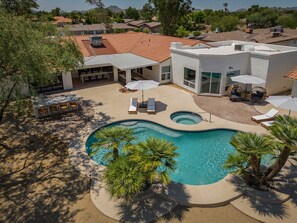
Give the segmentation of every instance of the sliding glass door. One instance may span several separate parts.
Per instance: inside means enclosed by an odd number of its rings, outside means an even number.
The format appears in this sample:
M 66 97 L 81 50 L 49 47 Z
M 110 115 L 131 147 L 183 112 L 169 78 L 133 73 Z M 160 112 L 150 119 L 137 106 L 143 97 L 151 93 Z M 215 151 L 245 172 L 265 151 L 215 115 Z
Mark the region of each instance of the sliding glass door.
M 201 88 L 200 93 L 218 94 L 220 93 L 221 75 L 221 73 L 220 73 L 202 72 L 201 79 Z

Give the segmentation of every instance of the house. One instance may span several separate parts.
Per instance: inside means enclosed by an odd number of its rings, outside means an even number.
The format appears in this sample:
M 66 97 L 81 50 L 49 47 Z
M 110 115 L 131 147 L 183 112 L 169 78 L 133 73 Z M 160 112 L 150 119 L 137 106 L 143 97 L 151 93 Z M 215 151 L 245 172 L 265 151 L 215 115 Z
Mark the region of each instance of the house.
M 108 29 L 104 23 L 100 23 L 102 24 L 97 24 L 85 25 L 81 24 L 69 25 L 64 26 L 64 29 L 60 28 L 60 32 L 65 32 L 69 34 L 70 35 L 85 35 L 102 34 L 107 33 Z
M 133 31 L 137 28 L 135 27 L 130 26 L 125 23 L 113 23 L 111 24 L 110 25 L 113 31 L 116 30 L 120 30 L 124 32 Z
M 292 69 L 286 77 L 292 80 L 293 80 L 292 86 L 292 90 L 291 94 L 293 97 L 297 97 L 297 65 L 293 70 Z
M 293 46 L 297 47 L 297 29 L 293 29 L 277 27 L 271 27 L 273 28 L 259 29 L 255 29 L 249 28 L 244 31 L 237 30 L 237 31 L 224 32 L 220 33 L 221 32 L 215 33 L 208 33 L 203 36 L 202 40 L 206 42 L 211 42 L 224 41 L 233 40 L 253 42 L 269 44 L 283 45 L 288 46 Z
M 143 20 L 134 20 L 127 23 L 127 24 L 134 27 L 141 28 L 141 26 L 145 23 L 147 23 Z
M 123 19 L 125 24 L 129 24 L 127 23 L 134 21 L 134 19 Z
M 148 22 L 150 23 L 145 23 L 141 25 L 141 27 L 144 31 L 146 29 L 150 31 L 148 32 L 155 33 L 160 33 L 161 29 L 161 23 L 157 22 Z
M 172 43 L 171 48 L 172 76 L 172 82 L 197 94 L 216 95 L 220 96 L 224 95 L 229 85 L 233 84 L 230 77 L 238 75 L 252 75 L 266 80 L 266 83 L 262 86 L 266 88 L 268 95 L 274 94 L 291 89 L 292 84 L 288 79 L 283 77 L 297 65 L 297 48 L 285 46 L 238 41 L 221 41 L 210 43 L 208 47 L 205 44 L 191 47 L 185 47 L 180 43 Z
M 55 16 L 54 19 L 53 25 L 54 23 L 57 27 L 61 27 L 65 25 L 70 24 L 72 23 L 72 19 L 63 17 L 64 16 Z
M 92 74 L 85 74 L 91 72 L 108 74 L 108 78 L 118 81 L 125 84 L 137 79 L 151 79 L 159 82 L 163 84 L 172 82 L 170 46 L 172 42 L 178 41 L 183 45 L 195 46 L 204 43 L 200 41 L 159 35 L 157 35 L 133 32 L 128 33 L 112 34 L 104 34 L 97 37 L 101 39 L 101 45 L 93 46 L 89 35 L 73 36 L 71 37 L 83 55 L 85 63 L 81 69 L 63 74 L 63 85 L 65 90 L 73 89 L 73 81 L 83 80 L 81 81 L 84 82 L 83 77 L 88 75 L 92 76 Z

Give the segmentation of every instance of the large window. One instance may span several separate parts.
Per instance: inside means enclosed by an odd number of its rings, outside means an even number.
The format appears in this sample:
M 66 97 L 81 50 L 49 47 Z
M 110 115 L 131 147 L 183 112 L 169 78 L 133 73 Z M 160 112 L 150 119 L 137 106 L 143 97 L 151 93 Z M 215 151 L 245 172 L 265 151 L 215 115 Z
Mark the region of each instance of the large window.
M 220 73 L 202 72 L 201 79 L 201 88 L 200 93 L 204 93 L 219 94 L 220 92 L 221 74 L 222 73 Z
M 188 68 L 184 68 L 184 85 L 188 86 L 192 88 L 196 88 L 195 87 L 196 71 Z
M 170 80 L 171 76 L 171 67 L 169 66 L 165 66 L 163 67 L 162 68 L 161 80 L 163 81 L 166 80 Z

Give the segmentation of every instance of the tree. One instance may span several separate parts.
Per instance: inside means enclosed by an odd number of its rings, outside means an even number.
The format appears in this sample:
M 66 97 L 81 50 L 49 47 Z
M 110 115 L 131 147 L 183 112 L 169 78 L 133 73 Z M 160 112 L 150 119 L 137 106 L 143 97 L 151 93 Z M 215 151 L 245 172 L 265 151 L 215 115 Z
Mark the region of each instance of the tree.
M 238 23 L 239 25 L 239 19 L 235 16 L 229 15 L 221 18 L 217 17 L 213 17 L 211 21 L 210 22 L 211 25 L 213 30 L 217 28 L 220 28 L 221 31 L 226 32 L 234 30 L 238 29 L 237 28 Z
M 156 13 L 156 12 L 151 3 L 148 3 L 144 4 L 144 5 L 140 13 L 142 19 L 146 21 L 151 21 L 154 15 L 155 17 Z
M 36 23 L 22 17 L 17 17 L 9 15 L 5 13 L 0 13 L 0 69 L 0 122 L 2 121 L 4 113 L 13 100 L 15 101 L 14 105 L 19 105 L 23 103 L 24 96 L 22 92 L 24 90 L 24 86 L 28 86 L 31 90 L 29 94 L 34 94 L 34 84 L 44 85 L 49 83 L 57 78 L 57 74 L 77 68 L 83 62 L 82 57 L 72 40 L 63 38 L 59 36 L 54 27 L 46 23 Z M 49 37 L 49 34 L 55 36 L 55 38 Z M 19 108 L 25 110 L 22 106 Z
M 235 148 L 238 153 L 231 154 L 225 164 L 225 168 L 231 168 L 241 175 L 247 184 L 262 188 L 263 185 L 268 186 L 273 179 L 281 170 L 286 163 L 290 156 L 296 154 L 297 140 L 297 118 L 285 116 L 278 116 L 270 129 L 271 136 L 261 136 L 251 133 L 239 133 L 231 139 L 231 143 Z M 265 168 L 260 168 L 261 160 L 265 154 L 272 154 L 275 158 L 273 164 Z
M 190 0 L 150 0 L 149 2 L 153 4 L 156 9 L 158 13 L 158 17 L 161 23 L 162 29 L 163 34 L 166 35 L 173 36 L 179 23 L 181 18 L 186 14 L 190 12 L 191 8 L 191 5 L 192 1 Z
M 138 20 L 140 17 L 139 11 L 135 8 L 129 7 L 130 8 L 126 9 L 125 14 L 125 18 L 134 19 L 134 20 Z
M 163 183 L 170 183 L 169 173 L 175 170 L 176 166 L 176 161 L 175 159 L 178 154 L 176 152 L 177 147 L 171 142 L 164 140 L 152 137 L 151 137 L 142 142 L 139 143 L 135 146 L 130 148 L 129 152 L 127 156 L 130 161 L 137 163 L 139 170 L 144 172 L 147 177 L 146 177 L 150 184 L 154 182 L 156 179 Z
M 57 8 L 51 10 L 51 14 L 54 16 L 60 16 L 61 14 L 61 9 L 59 7 L 55 7 Z
M 97 6 L 99 8 L 104 8 L 104 4 L 103 4 L 102 0 L 85 0 L 85 2 L 89 3 L 89 4 Z
M 223 5 L 225 13 L 228 13 L 229 11 L 227 7 L 228 7 L 228 3 L 226 2 L 224 3 L 223 4 Z
M 124 198 L 128 201 L 131 201 L 138 194 L 151 186 L 155 182 L 170 183 L 169 172 L 175 170 L 176 164 L 175 158 L 177 155 L 175 146 L 170 142 L 155 138 L 148 138 L 148 139 L 130 147 L 122 156 L 120 156 L 113 162 L 108 165 L 104 174 L 104 179 L 108 190 L 113 197 L 120 198 Z
M 176 31 L 176 36 L 179 37 L 184 37 L 188 36 L 191 32 L 187 30 L 187 29 L 182 26 L 180 26 Z
M 11 14 L 19 16 L 25 16 L 32 13 L 32 9 L 38 9 L 39 7 L 39 6 L 36 1 L 37 0 L 0 0 L 0 9 L 9 14 Z
M 119 156 L 119 149 L 130 145 L 134 138 L 133 136 L 133 132 L 132 130 L 128 128 L 118 127 L 112 127 L 108 128 L 104 128 L 95 133 L 95 138 L 99 140 L 93 144 L 91 148 L 92 148 L 91 156 L 92 156 L 97 153 L 101 150 L 104 149 L 108 151 L 104 157 L 105 161 L 110 162 L 112 162 L 116 160 Z
M 277 21 L 277 24 L 287 28 L 293 28 L 291 29 L 297 28 L 297 16 L 296 18 L 292 15 L 283 15 L 279 17 Z
M 132 201 L 134 197 L 145 189 L 145 175 L 137 168 L 137 164 L 128 160 L 126 157 L 120 157 L 109 165 L 108 165 L 103 178 L 106 184 L 107 191 L 111 194 L 112 197 L 119 198 L 123 198 L 128 201 Z

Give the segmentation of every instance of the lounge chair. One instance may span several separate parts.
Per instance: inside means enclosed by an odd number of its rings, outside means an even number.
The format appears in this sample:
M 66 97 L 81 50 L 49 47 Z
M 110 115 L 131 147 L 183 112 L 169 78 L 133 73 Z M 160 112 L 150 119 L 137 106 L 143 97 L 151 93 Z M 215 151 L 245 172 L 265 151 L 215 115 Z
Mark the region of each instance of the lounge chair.
M 137 112 L 138 105 L 137 98 L 131 98 L 130 101 L 130 105 L 128 111 L 129 114 L 136 114 Z
M 272 125 L 274 121 L 272 120 L 273 121 L 269 121 L 261 122 L 261 126 L 267 129 L 269 129 Z
M 147 111 L 148 113 L 152 113 L 155 114 L 156 113 L 155 104 L 155 99 L 153 98 L 148 98 Z
M 262 115 L 252 116 L 252 118 L 251 119 L 256 122 L 259 123 L 265 121 L 273 120 L 275 116 L 279 113 L 279 111 L 273 108 L 271 109 L 266 113 Z

